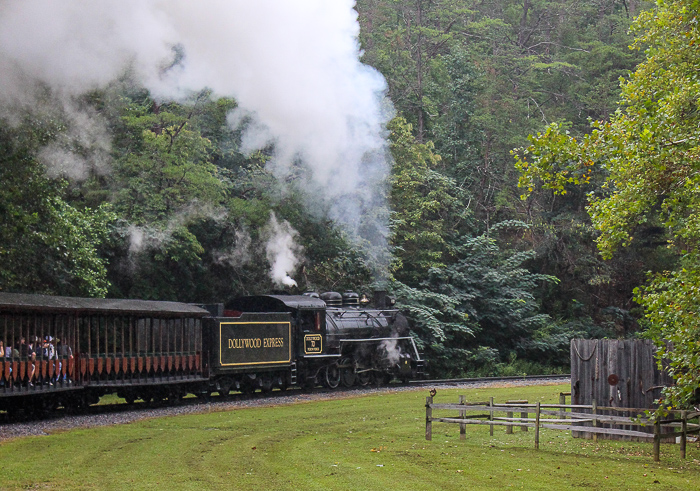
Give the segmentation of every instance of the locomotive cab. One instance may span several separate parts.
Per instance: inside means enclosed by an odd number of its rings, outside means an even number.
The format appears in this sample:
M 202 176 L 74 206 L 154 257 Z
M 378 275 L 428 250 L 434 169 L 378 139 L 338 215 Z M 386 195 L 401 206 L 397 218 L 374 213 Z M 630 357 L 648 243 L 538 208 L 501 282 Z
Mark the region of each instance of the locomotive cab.
M 239 298 L 227 304 L 227 309 L 243 312 L 274 312 L 287 313 L 291 316 L 294 334 L 295 343 L 294 352 L 301 358 L 327 355 L 326 330 L 326 303 L 316 297 L 305 295 L 262 295 Z
M 255 312 L 266 313 L 274 312 L 285 313 L 291 316 L 293 349 L 296 354 L 292 369 L 292 377 L 295 382 L 305 386 L 313 386 L 320 380 L 324 380 L 329 359 L 339 358 L 339 353 L 329 352 L 326 333 L 326 303 L 317 297 L 309 295 L 263 295 L 239 298 L 229 303 L 226 308 L 249 313 Z
M 316 355 L 323 354 L 326 347 L 324 342 L 326 339 L 326 320 L 324 311 L 316 309 L 300 309 L 297 313 L 297 323 L 299 330 L 303 337 L 303 341 L 300 346 L 300 355 Z

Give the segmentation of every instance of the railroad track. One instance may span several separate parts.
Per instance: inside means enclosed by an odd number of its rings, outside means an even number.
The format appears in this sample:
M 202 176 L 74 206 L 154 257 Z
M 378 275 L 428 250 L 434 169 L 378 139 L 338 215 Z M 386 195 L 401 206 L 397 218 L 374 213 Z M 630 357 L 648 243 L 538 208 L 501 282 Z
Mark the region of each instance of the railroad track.
M 570 380 L 570 374 L 553 374 L 549 375 L 536 375 L 514 376 L 492 377 L 466 378 L 445 379 L 423 380 L 410 381 L 408 385 L 415 386 L 440 385 L 455 385 L 470 383 L 482 383 L 497 382 L 539 380 L 560 380 L 563 382 Z

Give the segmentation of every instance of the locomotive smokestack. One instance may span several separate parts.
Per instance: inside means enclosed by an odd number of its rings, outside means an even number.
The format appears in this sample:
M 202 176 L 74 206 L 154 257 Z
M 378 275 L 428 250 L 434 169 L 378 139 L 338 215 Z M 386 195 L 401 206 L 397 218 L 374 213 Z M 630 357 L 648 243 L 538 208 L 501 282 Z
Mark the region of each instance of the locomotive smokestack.
M 389 306 L 387 305 L 388 299 L 387 291 L 382 290 L 374 291 L 374 304 L 375 308 L 380 309 L 385 309 Z

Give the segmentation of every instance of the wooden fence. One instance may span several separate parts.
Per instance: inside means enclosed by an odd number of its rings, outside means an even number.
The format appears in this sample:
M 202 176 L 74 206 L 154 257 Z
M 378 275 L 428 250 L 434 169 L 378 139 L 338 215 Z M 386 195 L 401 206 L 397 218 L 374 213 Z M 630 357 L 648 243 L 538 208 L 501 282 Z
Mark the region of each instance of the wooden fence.
M 592 405 L 527 403 L 527 401 L 507 401 L 501 404 L 495 404 L 492 397 L 488 402 L 467 402 L 465 396 L 460 396 L 457 404 L 435 404 L 432 397 L 426 397 L 426 440 L 432 440 L 432 422 L 460 424 L 460 439 L 466 439 L 466 424 L 489 425 L 492 436 L 495 426 L 505 426 L 506 433 L 512 433 L 514 427 L 519 427 L 523 431 L 534 428 L 535 449 L 539 449 L 539 434 L 541 428 L 589 433 L 596 439 L 598 435 L 623 435 L 654 442 L 653 453 L 655 462 L 660 460 L 660 441 L 679 437 L 681 458 L 686 458 L 686 449 L 687 435 L 700 433 L 700 424 L 689 421 L 700 417 L 700 412 L 690 411 L 670 411 L 664 420 L 649 418 L 643 409 L 607 407 L 597 406 L 594 400 Z M 457 411 L 456 415 L 445 417 L 434 417 L 433 411 Z M 653 434 L 640 430 L 645 427 L 654 427 Z M 628 413 L 621 416 L 615 414 L 620 412 Z

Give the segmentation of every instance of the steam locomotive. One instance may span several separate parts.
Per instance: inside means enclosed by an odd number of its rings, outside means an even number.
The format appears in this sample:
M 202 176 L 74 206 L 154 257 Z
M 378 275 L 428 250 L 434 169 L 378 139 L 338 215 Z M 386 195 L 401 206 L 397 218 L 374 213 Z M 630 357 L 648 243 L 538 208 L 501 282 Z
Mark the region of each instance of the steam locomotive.
M 114 393 L 131 403 L 138 399 L 145 401 L 178 400 L 188 394 L 207 397 L 215 393 L 226 396 L 232 391 L 251 393 L 298 386 L 307 388 L 321 385 L 332 388 L 385 383 L 392 379 L 404 381 L 421 377 L 424 363 L 409 330 L 407 321 L 384 292 L 374 293 L 375 307 L 369 308 L 369 299 L 354 292 L 293 295 L 266 295 L 238 298 L 226 304 L 196 305 L 175 302 L 78 298 L 6 293 L 0 292 L 0 339 L 4 345 L 0 353 L 0 409 L 12 413 L 44 414 L 61 406 L 74 410 L 96 403 L 104 395 Z

